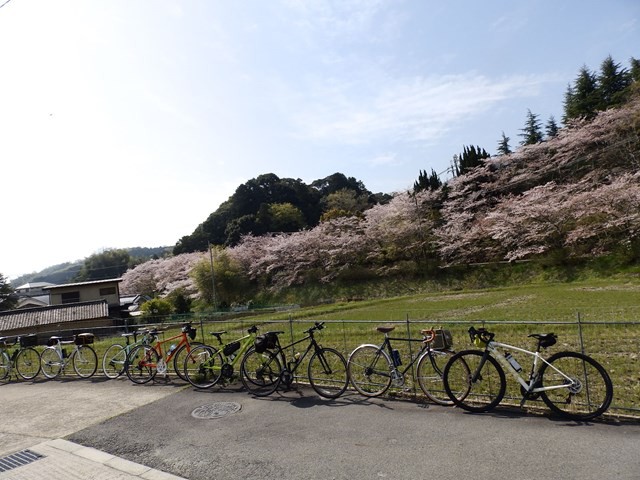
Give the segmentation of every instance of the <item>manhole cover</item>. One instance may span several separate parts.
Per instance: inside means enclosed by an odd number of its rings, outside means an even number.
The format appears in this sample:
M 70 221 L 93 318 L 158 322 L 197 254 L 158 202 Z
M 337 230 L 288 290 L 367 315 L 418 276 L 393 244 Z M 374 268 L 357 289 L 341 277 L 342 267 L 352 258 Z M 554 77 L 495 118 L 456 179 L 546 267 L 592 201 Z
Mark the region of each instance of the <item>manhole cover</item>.
M 236 413 L 241 409 L 241 405 L 235 402 L 216 402 L 216 403 L 204 405 L 196 408 L 192 412 L 192 416 L 199 419 L 205 419 L 218 418 L 226 415 L 230 413 Z

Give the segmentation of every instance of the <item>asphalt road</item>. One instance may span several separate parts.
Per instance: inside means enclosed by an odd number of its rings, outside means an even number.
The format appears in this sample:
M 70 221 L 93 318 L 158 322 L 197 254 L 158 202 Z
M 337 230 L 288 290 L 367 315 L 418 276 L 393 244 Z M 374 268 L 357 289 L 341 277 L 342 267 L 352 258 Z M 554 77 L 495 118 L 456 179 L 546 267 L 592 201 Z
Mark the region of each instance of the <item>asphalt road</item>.
M 477 478 L 526 479 L 640 479 L 640 422 L 594 422 L 580 423 L 524 413 L 518 410 L 499 408 L 494 413 L 474 415 L 456 409 L 417 403 L 411 400 L 365 399 L 352 392 L 334 401 L 321 400 L 311 389 L 278 393 L 266 398 L 254 398 L 238 387 L 202 391 L 160 384 L 134 386 L 118 380 L 129 396 L 148 395 L 159 390 L 172 389 L 171 393 L 140 407 L 98 422 L 66 436 L 68 440 L 193 480 L 233 479 L 409 479 L 436 478 L 440 480 Z M 191 413 L 208 405 L 241 407 L 239 411 L 216 418 L 196 418 Z

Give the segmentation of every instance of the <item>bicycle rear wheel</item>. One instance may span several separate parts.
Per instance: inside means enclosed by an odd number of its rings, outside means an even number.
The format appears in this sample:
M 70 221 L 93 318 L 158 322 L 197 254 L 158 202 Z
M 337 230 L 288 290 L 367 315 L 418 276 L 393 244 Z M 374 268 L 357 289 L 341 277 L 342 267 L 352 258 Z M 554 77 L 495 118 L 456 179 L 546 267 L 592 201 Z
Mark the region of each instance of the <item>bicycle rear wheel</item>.
M 220 353 L 216 348 L 206 345 L 199 345 L 194 348 L 185 356 L 184 371 L 187 381 L 197 388 L 204 389 L 212 387 L 219 382 L 222 372 L 223 359 Z
M 427 350 L 419 359 L 416 369 L 416 373 L 419 386 L 428 399 L 435 403 L 446 406 L 454 405 L 454 403 L 445 390 L 443 379 L 443 371 L 446 364 L 453 356 L 455 352 L 447 350 Z M 464 384 L 459 384 L 460 391 L 452 392 L 458 400 L 462 400 L 469 392 L 469 386 Z M 462 369 L 467 364 L 463 360 Z M 467 375 L 470 373 L 467 367 Z
M 282 379 L 282 366 L 277 354 L 267 350 L 261 353 L 256 352 L 255 347 L 251 347 L 244 356 L 241 363 L 241 380 L 244 387 L 252 394 L 258 396 L 267 396 L 276 391 Z
M 374 397 L 382 395 L 389 389 L 392 380 L 391 373 L 394 367 L 391 360 L 385 351 L 374 345 L 361 345 L 354 350 L 350 355 L 347 364 L 347 368 L 349 379 L 356 390 L 361 394 L 368 397 Z
M 456 353 L 446 365 L 443 374 L 443 380 L 446 392 L 455 405 L 465 410 L 478 413 L 488 411 L 496 407 L 504 396 L 506 389 L 506 378 L 503 370 L 495 359 L 489 355 L 484 359 L 484 352 L 477 350 L 468 350 Z M 460 398 L 460 392 L 468 391 L 468 394 Z
M 609 408 L 613 397 L 613 388 L 611 380 L 605 369 L 596 361 L 590 357 L 576 352 L 560 352 L 553 355 L 548 359 L 549 365 L 545 363 L 540 370 L 540 382 L 543 387 L 562 385 L 567 387 L 540 392 L 541 396 L 546 405 L 554 412 L 566 418 L 577 420 L 588 420 L 600 416 Z
M 22 348 L 16 357 L 15 364 L 17 373 L 23 380 L 31 380 L 37 376 L 40 372 L 41 368 L 40 355 L 37 350 L 31 347 Z
M 49 379 L 53 379 L 57 377 L 61 372 L 63 363 L 63 359 L 58 351 L 55 347 L 46 347 L 40 355 L 41 359 L 41 368 L 43 373 L 45 377 Z
M 337 398 L 344 393 L 347 388 L 348 384 L 347 363 L 341 353 L 334 349 L 330 348 L 322 348 L 314 353 L 309 362 L 308 367 L 308 375 L 310 384 L 317 394 L 323 397 L 332 399 Z
M 98 361 L 96 352 L 90 346 L 84 345 L 79 345 L 72 355 L 72 363 L 74 370 L 79 377 L 84 378 L 89 378 L 94 375 L 97 370 Z
M 5 351 L 0 351 L 0 380 L 3 380 L 9 376 L 11 369 L 11 359 Z
M 159 360 L 159 356 L 156 350 L 151 345 L 137 345 L 130 353 L 127 362 L 127 367 L 125 370 L 128 378 L 134 383 L 139 384 L 143 384 L 148 382 L 154 378 L 157 372 L 157 367 Z

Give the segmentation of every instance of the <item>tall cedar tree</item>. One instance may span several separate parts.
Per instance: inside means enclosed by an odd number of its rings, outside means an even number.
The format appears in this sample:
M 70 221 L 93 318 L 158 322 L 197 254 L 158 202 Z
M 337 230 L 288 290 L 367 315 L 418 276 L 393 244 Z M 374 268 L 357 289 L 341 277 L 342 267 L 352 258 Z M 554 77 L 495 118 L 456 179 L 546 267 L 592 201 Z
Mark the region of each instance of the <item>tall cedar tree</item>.
M 557 124 L 553 115 L 551 115 L 548 120 L 546 125 L 545 126 L 546 135 L 548 139 L 550 139 L 556 137 L 558 133 L 559 129 Z
M 510 138 L 505 135 L 504 131 L 502 131 L 502 136 L 498 143 L 497 151 L 498 155 L 506 155 L 512 153 L 512 151 L 509 144 Z
M 426 190 L 434 191 L 441 187 L 442 183 L 438 175 L 432 167 L 430 176 L 426 171 L 420 170 L 418 180 L 414 182 L 413 191 L 415 193 Z
M 565 95 L 563 123 L 568 123 L 571 119 L 582 118 L 592 119 L 595 116 L 599 102 L 599 95 L 596 75 L 584 65 L 580 70 L 575 82 L 573 86 L 569 86 Z
M 541 130 L 541 126 L 537 114 L 533 114 L 529 108 L 527 111 L 527 117 L 526 121 L 525 126 L 521 131 L 522 133 L 518 135 L 523 138 L 521 145 L 530 145 L 535 144 L 543 140 L 543 135 Z
M 8 280 L 0 273 L 0 311 L 13 309 L 17 303 L 17 297 L 14 290 Z
M 631 77 L 629 71 L 621 67 L 620 64 L 614 62 L 613 57 L 609 56 L 602 62 L 600 69 L 600 73 L 597 79 L 598 83 L 598 96 L 599 100 L 598 109 L 601 110 L 621 105 L 624 101 L 624 96 L 625 90 L 631 83 Z
M 490 155 L 483 149 L 478 146 L 471 146 L 469 147 L 463 146 L 463 153 L 459 155 L 454 155 L 453 160 L 453 172 L 455 176 L 459 176 L 463 175 L 467 172 L 476 167 L 484 164 L 484 160 L 490 158 Z

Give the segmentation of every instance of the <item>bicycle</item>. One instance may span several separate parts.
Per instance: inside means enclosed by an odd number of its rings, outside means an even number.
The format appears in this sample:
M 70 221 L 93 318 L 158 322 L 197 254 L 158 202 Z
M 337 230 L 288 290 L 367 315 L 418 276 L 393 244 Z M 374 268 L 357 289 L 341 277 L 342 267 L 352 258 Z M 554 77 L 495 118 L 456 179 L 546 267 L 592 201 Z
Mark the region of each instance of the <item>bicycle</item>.
M 322 347 L 314 337 L 314 332 L 324 329 L 324 323 L 316 322 L 314 326 L 304 332 L 304 337 L 285 346 L 281 346 L 278 335 L 284 331 L 273 331 L 257 336 L 253 346 L 244 355 L 241 365 L 241 380 L 245 388 L 251 393 L 257 396 L 266 396 L 276 391 L 282 383 L 289 389 L 295 378 L 295 373 L 306 356 L 313 350 L 312 354 L 309 360 L 307 371 L 310 385 L 320 397 L 333 399 L 338 397 L 346 391 L 348 385 L 347 366 L 343 355 L 335 349 Z M 293 357 L 288 362 L 285 351 L 305 341 L 309 341 L 308 345 L 304 353 L 294 353 Z
M 192 349 L 185 359 L 184 370 L 186 378 L 194 387 L 201 389 L 211 388 L 222 380 L 231 380 L 234 376 L 234 367 L 243 357 L 245 353 L 254 342 L 258 328 L 254 325 L 247 330 L 247 334 L 231 342 L 224 344 L 221 337 L 227 331 L 210 332 L 211 335 L 217 338 L 220 348 L 207 345 L 200 345 Z
M 176 373 L 180 378 L 186 381 L 186 377 L 183 369 L 185 360 L 184 355 L 190 356 L 191 346 L 190 340 L 195 340 L 197 330 L 187 323 L 182 326 L 180 334 L 171 337 L 163 341 L 158 340 L 158 329 L 148 331 L 149 339 L 148 343 L 138 345 L 131 350 L 127 359 L 125 371 L 129 379 L 136 384 L 144 384 L 153 379 L 157 373 L 165 376 L 168 372 L 168 365 L 173 359 L 173 366 Z M 180 338 L 178 344 L 173 344 L 167 349 L 166 356 L 163 351 L 163 345 L 171 342 Z
M 380 345 L 368 344 L 359 345 L 350 355 L 347 364 L 348 373 L 352 385 L 361 394 L 368 397 L 376 397 L 384 394 L 392 386 L 401 387 L 405 385 L 405 378 L 408 371 L 416 364 L 416 377 L 421 390 L 430 401 L 442 405 L 454 405 L 444 390 L 442 379 L 442 371 L 445 364 L 455 353 L 452 349 L 453 344 L 449 330 L 421 329 L 422 339 L 406 338 L 394 338 L 389 336 L 396 326 L 376 327 L 377 331 L 384 334 L 384 340 Z M 420 348 L 416 354 L 411 356 L 411 361 L 401 370 L 402 362 L 399 350 L 393 348 L 391 341 L 399 341 L 408 343 L 421 342 Z M 468 389 L 463 389 L 456 394 L 458 398 L 463 398 L 468 393 Z
M 521 408 L 526 401 L 541 398 L 552 412 L 573 420 L 587 420 L 600 416 L 609 408 L 613 397 L 613 388 L 611 380 L 605 369 L 592 358 L 582 353 L 567 351 L 558 352 L 545 359 L 539 352 L 557 343 L 557 337 L 554 333 L 532 334 L 528 336 L 537 340 L 536 352 L 494 341 L 495 334 L 483 328 L 477 329 L 470 327 L 469 333 L 472 343 L 484 350 L 467 350 L 459 352 L 450 359 L 444 370 L 444 385 L 448 393 L 464 388 L 469 388 L 469 395 L 462 399 L 451 397 L 455 404 L 461 408 L 471 412 L 486 412 L 496 407 L 503 399 L 506 389 L 505 370 L 509 372 L 519 384 L 522 397 Z M 532 364 L 528 379 L 523 378 L 520 373 L 522 368 L 512 355 L 511 351 L 533 356 Z M 460 366 L 464 363 L 468 367 L 462 372 Z
M 75 372 L 79 377 L 88 378 L 94 375 L 97 369 L 97 354 L 90 345 L 94 343 L 94 335 L 91 333 L 82 333 L 76 335 L 70 339 L 64 339 L 63 337 L 55 336 L 50 337 L 46 347 L 41 354 L 41 366 L 44 376 L 49 379 L 54 379 L 62 373 L 69 363 L 71 363 Z M 74 344 L 73 350 L 69 355 L 62 345 Z
M 25 380 L 31 380 L 39 374 L 41 369 L 40 364 L 40 354 L 34 347 L 37 343 L 37 335 L 28 335 L 13 338 L 7 337 L 0 337 L 0 381 L 11 377 L 12 370 L 15 369 L 17 376 Z M 15 349 L 10 355 L 8 349 L 16 345 L 19 344 L 19 348 Z
M 124 374 L 127 366 L 127 360 L 129 355 L 133 348 L 141 344 L 148 344 L 153 341 L 153 337 L 149 335 L 150 331 L 146 330 L 141 332 L 124 333 L 120 335 L 126 339 L 126 345 L 116 344 L 110 345 L 105 352 L 102 359 L 102 369 L 104 374 L 107 378 L 114 379 L 119 377 Z M 134 336 L 134 342 L 130 344 L 130 337 Z M 143 336 L 138 340 L 138 333 L 142 333 Z

